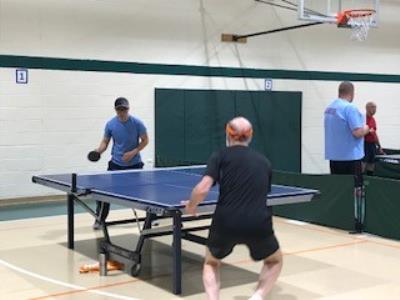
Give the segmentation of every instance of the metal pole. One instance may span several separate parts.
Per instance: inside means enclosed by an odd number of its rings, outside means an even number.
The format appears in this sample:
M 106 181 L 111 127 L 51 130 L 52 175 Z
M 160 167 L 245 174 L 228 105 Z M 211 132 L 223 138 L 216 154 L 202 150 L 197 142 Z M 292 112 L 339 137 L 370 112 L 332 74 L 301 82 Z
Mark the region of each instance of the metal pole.
M 77 192 L 77 174 L 73 172 L 71 180 L 71 191 L 72 192 L 68 193 L 67 199 L 67 203 L 68 233 L 68 238 L 67 236 L 68 242 L 68 248 L 70 249 L 74 249 L 74 199 L 75 195 L 74 194 L 72 194 Z
M 100 276 L 107 276 L 107 263 L 106 254 L 104 253 L 100 253 L 99 256 L 99 266 Z
M 316 25 L 325 24 L 324 22 L 311 22 L 313 23 L 309 23 L 297 25 L 286 27 L 270 30 L 266 31 L 243 35 L 235 35 L 233 36 L 233 40 L 236 41 L 243 38 L 252 37 L 261 35 L 274 33 L 284 31 L 302 28 Z
M 182 224 L 181 217 L 181 211 L 175 211 L 173 217 L 173 294 L 181 294 L 181 286 L 182 276 L 181 271 L 182 273 L 181 266 L 181 228 Z
M 68 225 L 68 232 L 67 236 L 68 242 L 68 248 L 70 249 L 74 249 L 74 196 L 72 193 L 68 193 L 67 200 L 67 211 L 68 221 L 67 219 Z

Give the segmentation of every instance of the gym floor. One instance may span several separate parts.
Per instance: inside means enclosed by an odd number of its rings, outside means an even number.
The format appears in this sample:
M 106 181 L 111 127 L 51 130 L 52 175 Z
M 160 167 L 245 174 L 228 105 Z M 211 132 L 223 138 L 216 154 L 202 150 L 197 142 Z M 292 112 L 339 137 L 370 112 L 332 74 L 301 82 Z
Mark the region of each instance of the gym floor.
M 170 237 L 161 237 L 147 241 L 143 258 L 142 271 L 138 278 L 131 277 L 121 271 L 109 272 L 107 277 L 100 277 L 98 273 L 79 274 L 79 267 L 86 263 L 94 263 L 97 258 L 97 242 L 102 233 L 92 230 L 93 219 L 88 213 L 76 214 L 76 236 L 75 251 L 68 250 L 66 243 L 66 216 L 60 215 L 0 222 L 0 232 L 2 239 L 0 246 L 0 299 L 181 299 L 205 299 L 201 276 L 204 247 L 187 241 L 183 241 L 183 294 L 179 297 L 171 294 L 171 264 Z M 400 242 L 393 241 L 366 235 L 351 235 L 343 231 L 274 217 L 275 230 L 284 254 L 284 269 L 269 299 L 289 300 L 330 299 L 400 299 Z M 241 300 L 248 299 L 254 289 L 262 263 L 251 261 L 247 250 L 244 246 L 238 246 L 224 262 L 221 277 L 222 284 L 221 299 L 230 299 Z M 139 230 L 135 224 L 111 227 L 110 233 L 113 241 L 122 245 L 133 247 Z M 111 211 L 110 219 L 131 218 L 133 213 L 129 210 L 120 209 Z

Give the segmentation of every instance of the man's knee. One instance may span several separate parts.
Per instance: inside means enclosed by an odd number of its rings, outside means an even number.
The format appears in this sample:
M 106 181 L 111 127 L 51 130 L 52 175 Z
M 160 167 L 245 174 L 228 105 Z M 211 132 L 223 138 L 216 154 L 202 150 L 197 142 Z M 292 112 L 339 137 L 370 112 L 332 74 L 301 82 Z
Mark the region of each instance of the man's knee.
M 283 258 L 282 253 L 280 249 L 279 249 L 272 254 L 266 258 L 264 260 L 264 264 L 268 266 L 281 265 L 283 264 Z
M 213 256 L 207 248 L 204 264 L 204 266 L 209 266 L 215 268 L 219 268 L 221 264 L 221 261 Z
M 206 260 L 204 263 L 205 266 L 209 266 L 215 268 L 219 268 L 221 264 L 221 262 L 217 260 Z

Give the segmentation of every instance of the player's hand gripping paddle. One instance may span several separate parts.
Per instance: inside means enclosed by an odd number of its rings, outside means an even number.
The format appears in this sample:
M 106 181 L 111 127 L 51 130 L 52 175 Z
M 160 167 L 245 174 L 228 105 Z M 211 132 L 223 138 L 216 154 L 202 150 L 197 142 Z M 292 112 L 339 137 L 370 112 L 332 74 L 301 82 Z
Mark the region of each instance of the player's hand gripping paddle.
M 89 158 L 87 159 L 93 162 L 95 162 L 99 160 L 101 156 L 100 153 L 94 150 L 95 151 L 91 151 L 89 152 L 87 157 Z

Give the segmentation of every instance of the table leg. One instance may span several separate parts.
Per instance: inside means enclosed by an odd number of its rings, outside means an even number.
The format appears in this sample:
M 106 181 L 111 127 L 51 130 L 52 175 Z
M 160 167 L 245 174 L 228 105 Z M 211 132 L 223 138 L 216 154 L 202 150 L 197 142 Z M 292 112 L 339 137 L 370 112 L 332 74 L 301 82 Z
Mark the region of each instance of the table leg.
M 68 226 L 68 248 L 70 249 L 74 249 L 74 195 L 69 193 L 67 198 L 67 202 Z
M 173 294 L 181 294 L 182 291 L 181 286 L 182 277 L 181 246 L 181 234 L 182 236 L 181 230 L 182 226 L 181 213 L 180 211 L 176 211 L 173 216 Z

